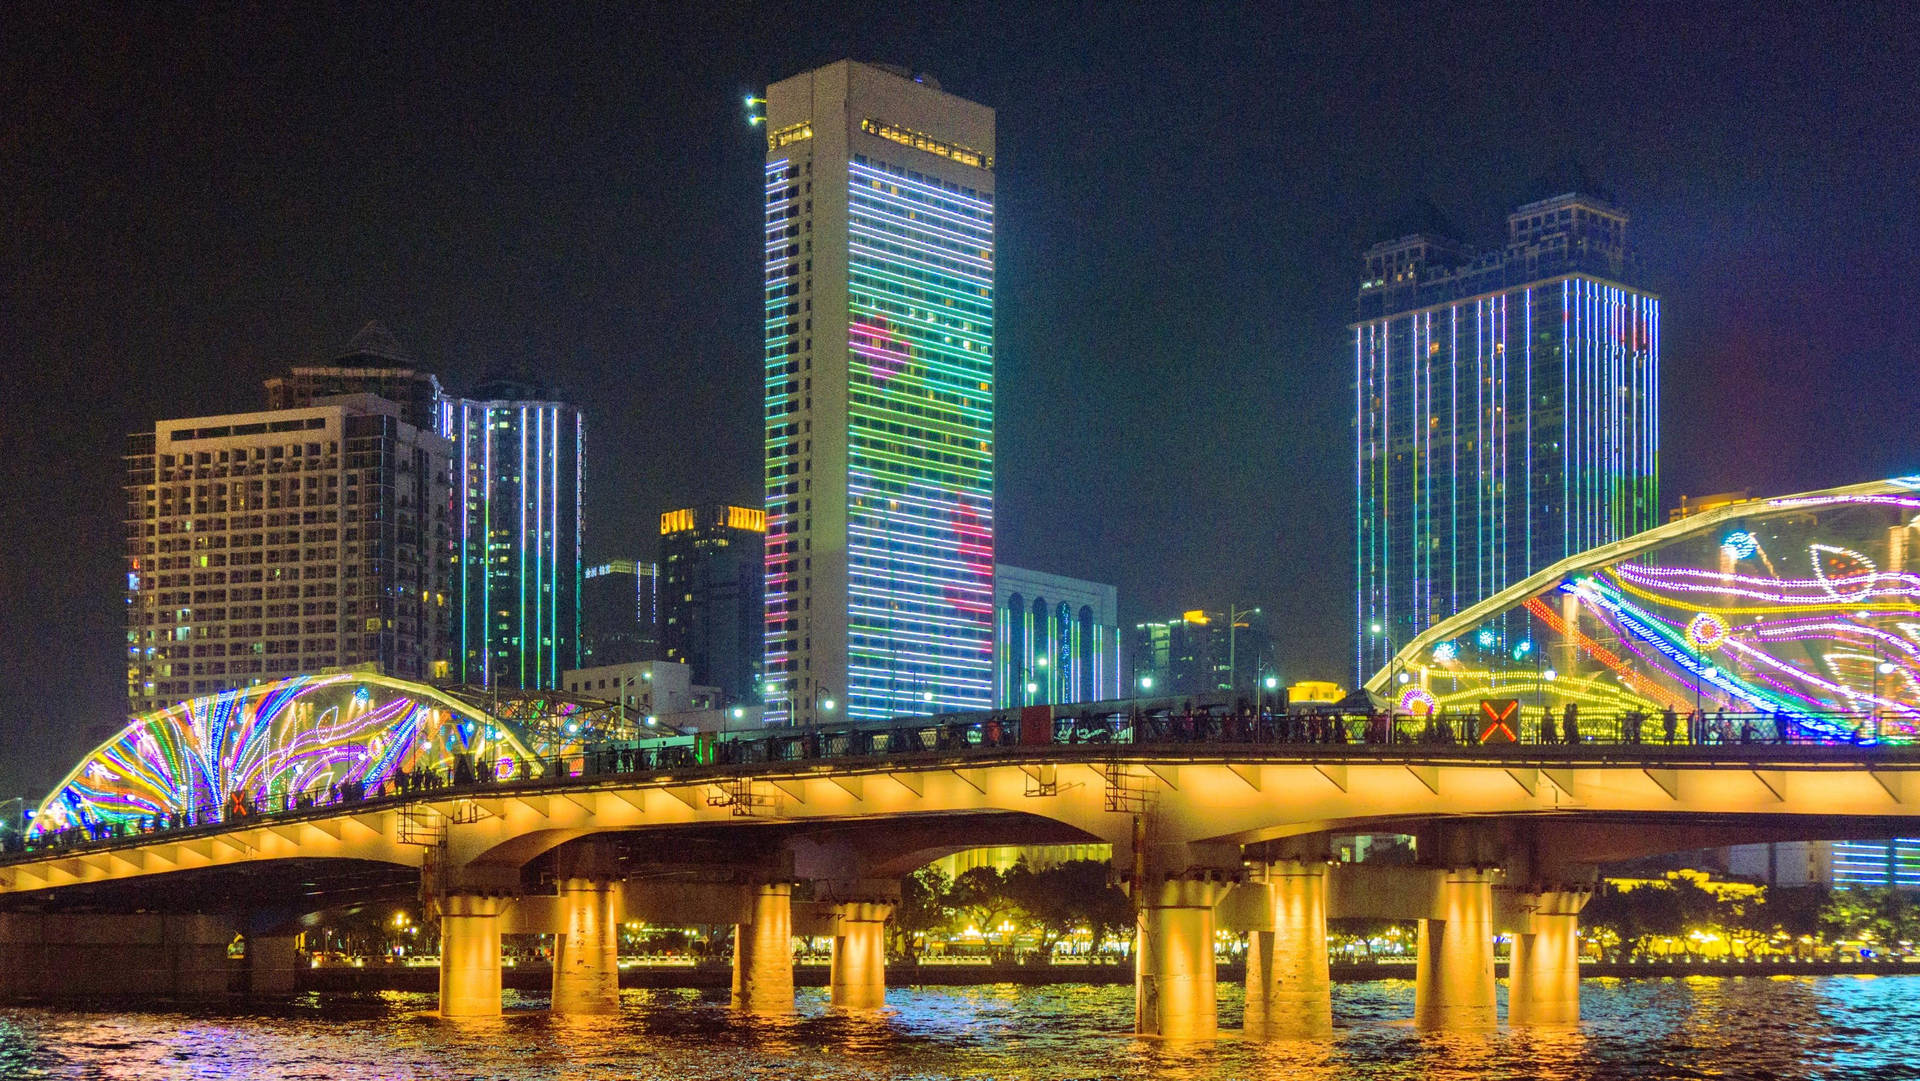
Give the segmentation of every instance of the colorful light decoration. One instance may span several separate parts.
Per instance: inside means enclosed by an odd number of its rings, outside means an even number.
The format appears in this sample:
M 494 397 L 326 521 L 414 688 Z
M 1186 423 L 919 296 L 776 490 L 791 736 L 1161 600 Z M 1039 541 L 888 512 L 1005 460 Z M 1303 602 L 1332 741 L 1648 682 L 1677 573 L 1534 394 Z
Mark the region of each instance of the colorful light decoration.
M 1479 698 L 1517 696 L 1528 706 L 1578 702 L 1615 710 L 1754 713 L 1790 719 L 1796 733 L 1824 733 L 1836 739 L 1920 740 L 1920 526 L 1915 526 L 1912 484 L 1897 480 L 1730 507 L 1664 526 L 1564 562 L 1416 637 L 1396 667 L 1420 670 L 1440 709 L 1469 708 Z M 1519 638 L 1510 649 L 1498 648 L 1494 624 Z M 1381 694 L 1394 691 L 1385 668 L 1369 683 Z M 1442 660 L 1440 645 L 1459 649 Z
M 1695 648 L 1703 651 L 1713 649 L 1726 637 L 1728 630 L 1726 623 L 1717 616 L 1703 612 L 1695 615 L 1687 625 L 1686 634 L 1687 639 Z
M 30 832 L 32 837 L 73 828 L 97 829 L 182 814 L 203 815 L 240 806 L 256 810 L 283 809 L 288 798 L 325 795 L 332 786 L 357 783 L 371 791 L 393 779 L 397 771 L 432 770 L 448 777 L 463 756 L 470 764 L 485 755 L 510 777 L 538 768 L 521 739 L 471 707 L 430 688 L 380 676 L 339 674 L 296 677 L 197 699 L 138 717 L 87 756 L 38 807 Z
M 854 720 L 991 706 L 993 698 L 992 386 L 993 382 L 993 209 L 990 195 L 930 180 L 884 162 L 856 160 L 849 164 L 848 610 L 846 715 Z

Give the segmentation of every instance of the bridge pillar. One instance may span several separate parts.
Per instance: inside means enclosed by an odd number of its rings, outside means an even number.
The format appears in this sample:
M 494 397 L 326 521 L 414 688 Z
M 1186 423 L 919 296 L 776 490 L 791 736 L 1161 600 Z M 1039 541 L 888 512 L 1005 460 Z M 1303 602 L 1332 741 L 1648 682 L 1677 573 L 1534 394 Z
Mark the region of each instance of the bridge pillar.
M 440 901 L 441 945 L 440 985 L 439 996 L 442 1017 L 497 1016 L 502 1012 L 501 947 L 501 918 L 509 899 L 499 896 L 471 894 L 448 894 Z
M 1519 900 L 1525 918 L 1513 935 L 1509 984 L 1508 1019 L 1510 1024 L 1533 1025 L 1571 1025 L 1579 1022 L 1578 913 L 1591 895 L 1584 891 L 1550 891 L 1523 895 Z
M 619 1012 L 619 975 L 617 963 L 618 925 L 611 883 L 602 878 L 561 878 L 558 883 L 560 925 L 556 934 L 553 960 L 551 1009 L 561 1014 L 602 1014 Z
M 757 884 L 750 899 L 750 921 L 736 925 L 732 996 L 733 1007 L 756 1013 L 790 1013 L 794 1008 L 792 933 L 792 884 L 785 882 Z
M 893 910 L 892 904 L 869 902 L 846 902 L 835 906 L 836 928 L 833 936 L 830 973 L 830 1000 L 833 1005 L 857 1009 L 875 1009 L 885 1005 L 885 922 Z
M 1189 859 L 1177 868 L 1144 875 L 1135 903 L 1138 914 L 1136 937 L 1136 1034 L 1182 1039 L 1207 1039 L 1218 1035 L 1215 948 L 1215 907 L 1238 874 L 1238 851 L 1234 850 L 1234 869 L 1193 865 Z
M 1421 1027 L 1440 1029 L 1474 1029 L 1494 1027 L 1497 1023 L 1494 957 L 1493 881 L 1498 872 L 1476 869 L 1450 869 L 1443 872 L 1436 884 L 1435 904 L 1438 917 L 1419 920 L 1414 1022 Z
M 1267 865 L 1263 872 L 1271 900 L 1273 931 L 1250 931 L 1246 965 L 1245 1034 L 1250 1039 L 1280 1040 L 1322 1038 L 1332 1033 L 1331 986 L 1327 946 L 1328 873 L 1325 861 L 1285 859 Z
M 299 964 L 298 935 L 281 935 L 247 934 L 246 939 L 246 954 L 249 976 L 249 990 L 253 995 L 266 996 L 290 995 L 296 991 L 296 981 Z

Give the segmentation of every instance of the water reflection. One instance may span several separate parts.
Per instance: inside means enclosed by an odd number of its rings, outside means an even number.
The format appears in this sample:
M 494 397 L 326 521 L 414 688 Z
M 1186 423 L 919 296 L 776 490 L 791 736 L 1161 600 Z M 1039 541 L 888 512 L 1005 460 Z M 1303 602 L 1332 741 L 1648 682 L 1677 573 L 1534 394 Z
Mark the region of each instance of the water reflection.
M 1327 1040 L 1259 1043 L 1230 1031 L 1216 1043 L 1139 1040 L 1131 1035 L 1131 988 L 1082 986 L 895 989 L 879 1011 L 835 1010 L 822 990 L 800 991 L 791 1016 L 745 1016 L 730 1009 L 724 992 L 627 991 L 618 1016 L 571 1019 L 546 1013 L 544 996 L 510 994 L 502 1018 L 449 1020 L 436 1016 L 431 995 L 303 996 L 247 1010 L 0 1009 L 0 1078 L 147 1079 L 281 1078 L 290 1081 L 358 1081 L 375 1078 L 497 1078 L 506 1081 L 717 1081 L 768 1076 L 845 1081 L 874 1078 L 1179 1079 L 1275 1078 L 1286 1081 L 1482 1077 L 1594 1081 L 1647 1077 L 1915 1077 L 1920 1054 L 1920 977 L 1590 980 L 1583 985 L 1585 1021 L 1575 1028 L 1426 1033 L 1411 1026 L 1412 986 L 1405 980 L 1338 986 L 1335 1031 Z M 1239 990 L 1222 987 L 1222 1023 L 1239 1025 Z

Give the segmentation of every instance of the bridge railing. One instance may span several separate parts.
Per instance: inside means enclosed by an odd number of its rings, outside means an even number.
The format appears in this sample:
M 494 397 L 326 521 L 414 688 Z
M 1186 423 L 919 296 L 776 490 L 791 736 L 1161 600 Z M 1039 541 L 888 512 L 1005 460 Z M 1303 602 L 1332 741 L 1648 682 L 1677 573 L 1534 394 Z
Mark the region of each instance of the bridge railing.
M 1903 741 L 1913 717 L 1863 713 L 1595 712 L 1515 708 L 1508 712 L 1427 716 L 1333 711 L 1279 712 L 1213 703 L 1195 706 L 1163 701 L 1150 704 L 1118 704 L 957 714 L 805 727 L 681 735 L 599 744 L 542 763 L 541 779 L 495 777 L 484 763 L 457 762 L 448 770 L 404 773 L 374 786 L 352 781 L 306 792 L 242 791 L 152 814 L 107 816 L 61 832 L 6 836 L 0 850 L 10 855 L 107 846 L 151 835 L 220 830 L 260 820 L 312 816 L 356 805 L 400 803 L 511 786 L 693 771 L 738 772 L 740 768 L 789 762 L 905 759 L 932 756 L 1044 753 L 1051 747 L 1184 747 L 1200 753 L 1228 753 L 1229 747 L 1283 747 L 1293 754 L 1338 756 L 1369 747 L 1374 754 L 1471 752 L 1475 753 L 1576 754 L 1611 746 L 1655 753 L 1721 748 L 1763 752 L 1766 747 L 1858 748 Z

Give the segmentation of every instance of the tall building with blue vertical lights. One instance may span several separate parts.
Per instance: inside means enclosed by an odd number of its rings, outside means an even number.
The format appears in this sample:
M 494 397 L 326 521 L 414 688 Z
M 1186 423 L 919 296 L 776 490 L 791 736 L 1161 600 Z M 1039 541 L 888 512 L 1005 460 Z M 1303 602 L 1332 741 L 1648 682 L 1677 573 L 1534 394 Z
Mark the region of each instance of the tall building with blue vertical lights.
M 581 643 L 583 424 L 579 408 L 556 400 L 549 390 L 515 381 L 497 380 L 477 386 L 470 397 L 446 401 L 446 424 L 456 440 L 455 475 L 465 512 L 454 515 L 459 530 L 453 542 L 460 618 L 454 660 L 460 682 L 504 689 L 552 689 L 563 671 L 580 667 Z
M 989 708 L 993 703 L 993 193 L 994 113 L 903 70 L 843 61 L 776 83 L 765 94 L 765 129 L 766 536 L 765 699 L 770 723 Z
M 1606 198 L 1575 192 L 1527 203 L 1510 214 L 1505 246 L 1475 253 L 1431 221 L 1367 250 L 1352 333 L 1355 386 L 1356 673 L 1364 679 L 1427 627 L 1570 555 L 1647 529 L 1658 523 L 1659 299 L 1635 284 L 1626 238 L 1627 215 Z M 1489 631 L 1517 638 L 1504 646 L 1525 649 L 1524 626 Z

